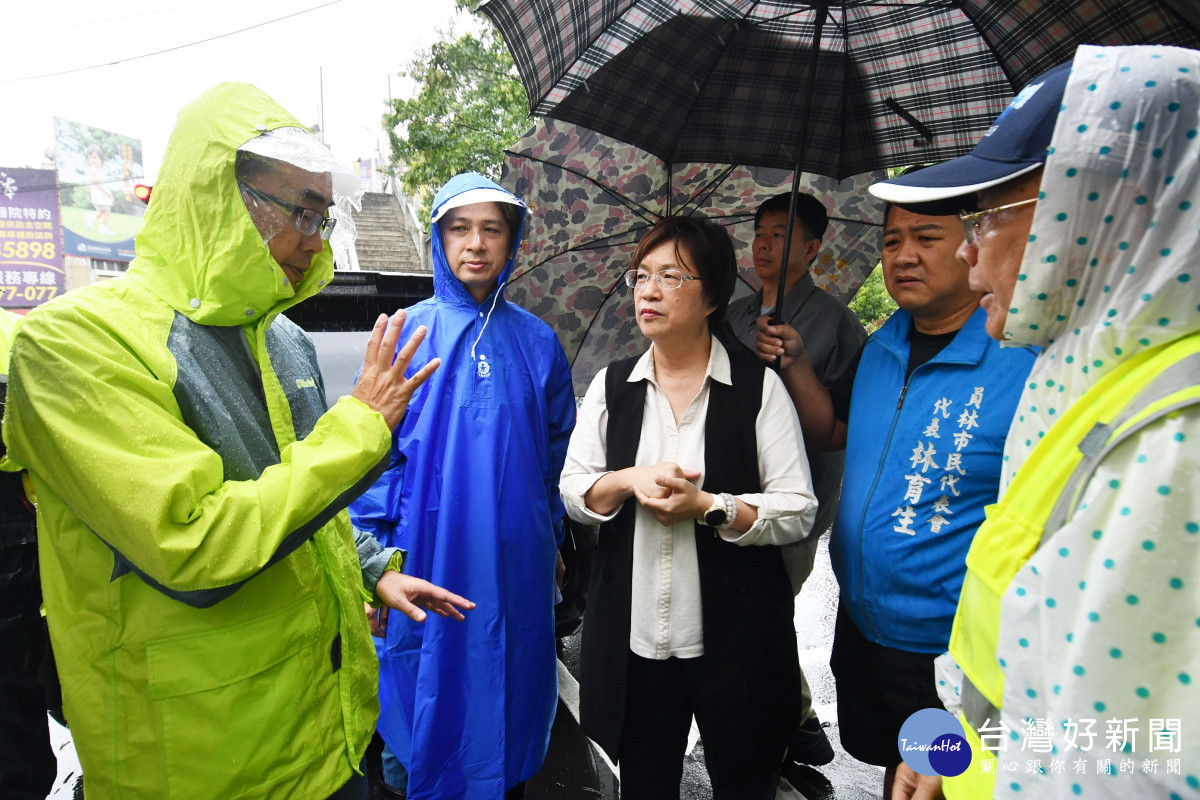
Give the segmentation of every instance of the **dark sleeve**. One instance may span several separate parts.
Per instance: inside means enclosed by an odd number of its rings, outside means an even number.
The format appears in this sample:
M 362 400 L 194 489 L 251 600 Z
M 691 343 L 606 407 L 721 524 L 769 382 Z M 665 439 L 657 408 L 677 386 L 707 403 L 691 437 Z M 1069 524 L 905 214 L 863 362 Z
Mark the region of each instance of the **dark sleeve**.
M 863 344 L 860 344 L 855 354 L 846 367 L 828 387 L 831 397 L 835 418 L 848 424 L 853 386 L 862 354 Z
M 814 289 L 811 299 L 798 309 L 791 322 L 792 326 L 801 336 L 818 380 L 824 386 L 830 389 L 842 379 L 856 361 L 858 353 L 867 335 L 862 323 L 838 299 L 826 294 L 822 289 Z

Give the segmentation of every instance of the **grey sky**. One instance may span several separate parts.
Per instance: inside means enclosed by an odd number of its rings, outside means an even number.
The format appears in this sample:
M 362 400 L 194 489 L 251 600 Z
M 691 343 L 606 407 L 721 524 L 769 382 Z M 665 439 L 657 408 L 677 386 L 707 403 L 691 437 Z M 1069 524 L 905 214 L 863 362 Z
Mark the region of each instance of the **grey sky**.
M 155 177 L 179 108 L 211 86 L 226 80 L 248 81 L 263 89 L 309 126 L 320 120 L 322 72 L 326 142 L 343 161 L 373 157 L 378 146 L 386 152 L 387 142 L 380 123 L 389 86 L 396 97 L 412 93 L 412 83 L 395 76 L 419 49 L 427 48 L 455 17 L 453 0 L 306 0 L 286 5 L 273 0 L 36 0 L 5 4 L 0 35 L 0 115 L 0 167 L 42 166 L 44 152 L 53 145 L 54 115 L 142 140 L 146 177 Z M 145 58 L 43 78 L 30 77 L 99 65 L 206 40 L 213 40 Z M 462 31 L 471 23 L 460 14 L 454 28 Z

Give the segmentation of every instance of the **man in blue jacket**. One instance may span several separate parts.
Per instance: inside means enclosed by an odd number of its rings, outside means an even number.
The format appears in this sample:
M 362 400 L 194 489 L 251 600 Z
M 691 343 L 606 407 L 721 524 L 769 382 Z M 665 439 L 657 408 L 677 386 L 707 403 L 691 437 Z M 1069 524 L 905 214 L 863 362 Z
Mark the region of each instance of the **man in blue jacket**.
M 502 290 L 512 271 L 527 208 L 521 200 L 480 175 L 469 173 L 453 177 L 435 196 L 431 228 L 435 294 L 408 310 L 408 325 L 426 325 L 430 333 L 413 359 L 414 366 L 441 359 L 435 379 L 412 399 L 404 425 L 395 431 L 389 466 L 381 479 L 350 508 L 356 527 L 374 534 L 382 544 L 407 550 L 406 574 L 438 577 L 474 599 L 478 609 L 456 629 L 431 616 L 425 629 L 395 614 L 386 621 L 386 640 L 380 643 L 380 732 L 385 742 L 384 781 L 397 797 L 484 800 L 523 796 L 523 783 L 541 767 L 557 702 L 557 679 L 553 621 L 557 521 L 564 515 L 557 484 L 576 413 L 568 361 L 552 330 L 535 316 L 505 300 Z
M 946 649 L 964 575 L 966 551 L 988 505 L 996 500 L 1004 440 L 1035 354 L 1027 350 L 1002 349 L 986 334 L 979 293 L 969 289 L 967 270 L 954 256 L 964 234 L 957 214 L 972 202 L 966 198 L 887 208 L 882 260 L 886 288 L 900 308 L 864 345 L 855 369 L 827 392 L 816 379 L 800 339 L 790 328 L 760 326 L 759 349 L 762 357 L 784 354 L 782 376 L 796 405 L 809 447 L 847 449 L 842 494 L 830 542 L 830 554 L 841 591 L 831 663 L 836 683 L 841 740 L 849 755 L 885 768 L 884 797 L 890 797 L 900 756 L 896 742 L 900 728 L 910 714 L 927 707 L 940 708 L 932 662 Z

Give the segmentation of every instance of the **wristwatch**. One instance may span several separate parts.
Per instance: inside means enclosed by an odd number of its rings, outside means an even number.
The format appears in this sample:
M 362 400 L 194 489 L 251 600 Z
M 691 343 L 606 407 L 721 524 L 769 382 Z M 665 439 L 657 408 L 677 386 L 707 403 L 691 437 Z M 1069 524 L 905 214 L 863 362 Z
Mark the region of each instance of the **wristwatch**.
M 736 501 L 734 497 L 726 492 L 714 496 L 714 503 L 705 513 L 703 517 L 704 524 L 719 530 L 727 529 L 733 522 L 736 516 Z

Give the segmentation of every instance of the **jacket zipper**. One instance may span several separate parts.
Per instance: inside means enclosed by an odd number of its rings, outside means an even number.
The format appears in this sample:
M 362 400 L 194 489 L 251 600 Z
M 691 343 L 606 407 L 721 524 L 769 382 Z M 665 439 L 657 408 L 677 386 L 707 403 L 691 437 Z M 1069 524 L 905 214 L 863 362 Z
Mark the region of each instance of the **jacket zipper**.
M 884 450 L 867 496 L 868 500 L 861 512 L 857 531 L 858 553 L 857 565 L 858 577 L 859 601 L 864 611 L 864 617 L 871 629 L 868 633 L 872 641 L 878 641 L 865 595 L 864 536 L 865 518 L 890 454 L 895 430 L 899 420 L 900 412 L 907 389 L 912 376 L 910 375 L 902 387 L 885 442 Z
M 895 412 L 885 441 L 884 456 L 881 460 L 868 494 L 868 498 L 873 499 L 887 459 L 891 451 L 894 434 L 908 389 L 916 372 L 932 364 L 955 366 L 970 366 L 977 365 L 981 359 L 971 361 L 958 358 L 940 360 L 947 349 L 954 345 L 952 341 L 930 360 L 920 365 L 906 378 L 898 398 Z M 856 534 L 858 539 L 858 560 L 857 565 L 858 601 L 864 612 L 864 617 L 871 629 L 869 632 L 873 640 L 877 639 L 871 611 L 866 602 L 865 591 L 865 573 L 863 555 L 863 534 L 867 509 L 870 499 L 861 512 Z M 885 349 L 894 357 L 901 361 L 890 347 L 885 345 Z M 900 366 L 906 369 L 906 363 L 902 361 Z

